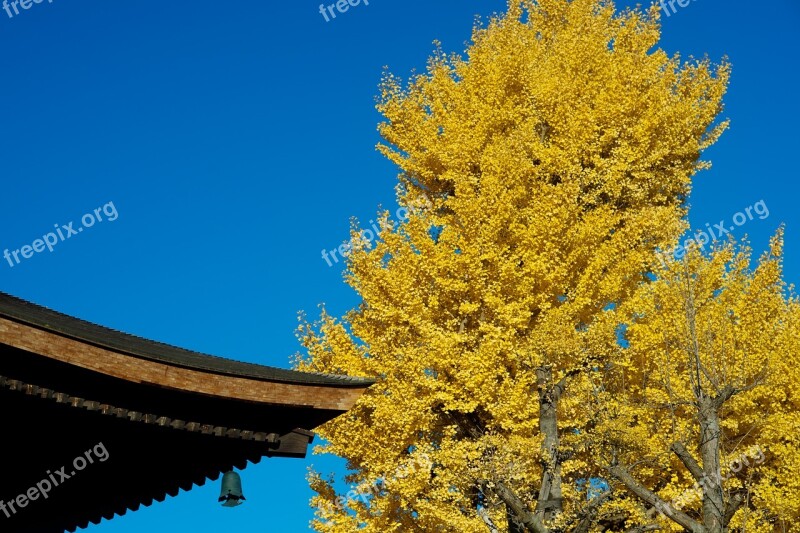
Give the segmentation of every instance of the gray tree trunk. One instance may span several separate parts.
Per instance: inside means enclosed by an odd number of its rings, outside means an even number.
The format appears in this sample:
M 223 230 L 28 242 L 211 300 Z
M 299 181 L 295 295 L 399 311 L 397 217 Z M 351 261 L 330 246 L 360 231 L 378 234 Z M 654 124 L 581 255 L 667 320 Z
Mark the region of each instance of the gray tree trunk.
M 536 510 L 537 516 L 544 520 L 550 520 L 562 511 L 562 492 L 561 461 L 559 456 L 560 446 L 558 429 L 557 410 L 558 403 L 565 383 L 553 384 L 552 370 L 548 367 L 543 367 L 536 370 L 540 409 L 539 422 L 539 428 L 544 438 L 542 445 L 542 464 L 543 470 L 541 486 Z
M 722 483 L 720 462 L 721 432 L 717 402 L 707 396 L 700 398 L 699 419 L 701 429 L 700 436 L 700 451 L 703 469 L 703 477 L 701 481 L 704 495 L 702 508 L 704 525 L 706 526 L 708 533 L 723 533 L 727 530 L 724 519 L 725 511 L 725 504 Z

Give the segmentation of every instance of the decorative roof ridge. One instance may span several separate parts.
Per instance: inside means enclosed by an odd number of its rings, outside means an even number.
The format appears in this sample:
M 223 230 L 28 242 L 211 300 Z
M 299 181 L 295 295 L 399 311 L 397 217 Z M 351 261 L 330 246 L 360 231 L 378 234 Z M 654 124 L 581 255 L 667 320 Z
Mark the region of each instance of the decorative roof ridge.
M 261 431 L 230 428 L 197 422 L 182 420 L 160 415 L 122 408 L 102 402 L 82 398 L 0 375 L 0 388 L 52 401 L 72 407 L 113 417 L 127 419 L 135 423 L 142 423 L 219 437 L 222 437 L 268 443 L 268 449 L 278 448 L 280 435 Z

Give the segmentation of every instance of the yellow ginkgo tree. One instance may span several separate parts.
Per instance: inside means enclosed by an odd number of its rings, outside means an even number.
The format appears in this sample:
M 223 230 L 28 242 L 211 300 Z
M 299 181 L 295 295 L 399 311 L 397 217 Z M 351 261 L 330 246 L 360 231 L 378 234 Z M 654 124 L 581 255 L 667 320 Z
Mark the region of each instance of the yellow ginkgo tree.
M 755 268 L 751 268 L 750 248 L 728 244 L 706 257 L 694 249 L 682 261 L 668 261 L 654 282 L 642 285 L 635 295 L 614 311 L 621 329 L 619 347 L 621 357 L 594 377 L 595 424 L 584 438 L 593 448 L 596 463 L 604 466 L 612 483 L 636 496 L 635 500 L 617 504 L 626 516 L 665 530 L 701 533 L 790 531 L 800 516 L 796 495 L 800 485 L 796 474 L 800 448 L 795 429 L 799 420 L 800 306 L 782 280 L 781 263 L 783 234 L 781 230 Z
M 322 427 L 326 451 L 348 459 L 352 490 L 337 494 L 333 480 L 312 473 L 317 515 L 313 528 L 325 532 L 448 531 L 621 531 L 629 527 L 654 528 L 666 520 L 641 491 L 678 490 L 687 477 L 669 460 L 670 486 L 656 486 L 656 472 L 636 469 L 630 455 L 655 437 L 636 441 L 643 428 L 665 423 L 638 404 L 644 391 L 619 387 L 619 380 L 643 375 L 638 345 L 623 346 L 621 329 L 647 300 L 642 292 L 660 272 L 655 250 L 669 248 L 685 229 L 686 203 L 693 175 L 707 166 L 700 153 L 716 141 L 728 123 L 718 120 L 730 68 L 703 60 L 686 62 L 657 48 L 660 33 L 658 9 L 617 12 L 611 2 L 592 0 L 510 0 L 507 13 L 476 27 L 466 55 L 448 55 L 437 48 L 425 72 L 406 83 L 389 74 L 383 81 L 378 108 L 383 115 L 381 151 L 399 167 L 398 202 L 410 211 L 404 222 L 380 214 L 380 238 L 371 244 L 354 225 L 346 278 L 363 303 L 340 319 L 323 312 L 318 322 L 301 324 L 299 335 L 307 353 L 297 359 L 298 369 L 375 377 L 376 383 L 351 412 Z M 725 410 L 762 394 L 750 388 L 730 398 Z M 618 475 L 623 469 L 639 485 L 628 487 Z M 774 507 L 780 495 L 762 495 Z M 630 326 L 631 334 L 646 326 L 638 322 Z M 694 433 L 683 435 L 688 449 Z

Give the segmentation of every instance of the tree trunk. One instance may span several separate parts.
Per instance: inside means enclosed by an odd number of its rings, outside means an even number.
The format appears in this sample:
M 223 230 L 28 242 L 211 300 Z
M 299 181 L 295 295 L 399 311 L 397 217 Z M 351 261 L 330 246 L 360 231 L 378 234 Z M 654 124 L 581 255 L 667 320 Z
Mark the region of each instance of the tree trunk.
M 704 495 L 702 508 L 704 525 L 706 526 L 708 533 L 725 533 L 726 529 L 724 518 L 725 512 L 725 506 L 721 475 L 720 461 L 721 433 L 717 402 L 708 396 L 704 396 L 700 399 L 699 420 L 701 429 L 700 436 L 700 450 L 703 467 L 703 477 L 700 482 L 702 486 Z
M 540 409 L 539 420 L 539 428 L 544 438 L 542 445 L 542 462 L 543 472 L 536 512 L 539 517 L 544 520 L 550 520 L 562 511 L 561 461 L 559 455 L 559 442 L 557 412 L 557 405 L 565 384 L 561 382 L 556 385 L 552 384 L 552 370 L 548 367 L 543 367 L 536 370 Z
M 510 508 L 507 507 L 506 511 L 507 517 L 508 529 L 508 533 L 526 533 L 526 529 L 524 525 L 520 523 L 520 522 Z

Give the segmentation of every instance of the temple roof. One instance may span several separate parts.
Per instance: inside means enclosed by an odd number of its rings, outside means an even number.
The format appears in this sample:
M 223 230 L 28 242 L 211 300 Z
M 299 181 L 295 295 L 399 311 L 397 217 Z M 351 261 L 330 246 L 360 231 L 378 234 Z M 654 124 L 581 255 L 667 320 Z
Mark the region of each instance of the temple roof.
M 0 502 L 10 502 L 44 478 L 46 473 L 70 462 L 102 442 L 111 457 L 105 462 L 97 462 L 68 479 L 69 488 L 54 488 L 48 498 L 32 501 L 8 518 L 0 512 L 0 531 L 50 533 L 75 530 L 164 498 L 203 483 L 233 468 L 243 468 L 266 457 L 304 457 L 314 436 L 310 430 L 350 409 L 373 381 L 366 379 L 298 372 L 225 359 L 159 343 L 86 322 L 4 294 L 0 292 L 0 403 L 3 420 L 3 481 L 0 485 Z
M 0 292 L 0 316 L 100 347 L 106 348 L 140 358 L 163 363 L 170 365 L 222 374 L 288 383 L 328 385 L 332 386 L 363 387 L 372 384 L 371 380 L 338 375 L 305 373 L 233 360 L 201 353 L 146 339 L 72 317 Z

